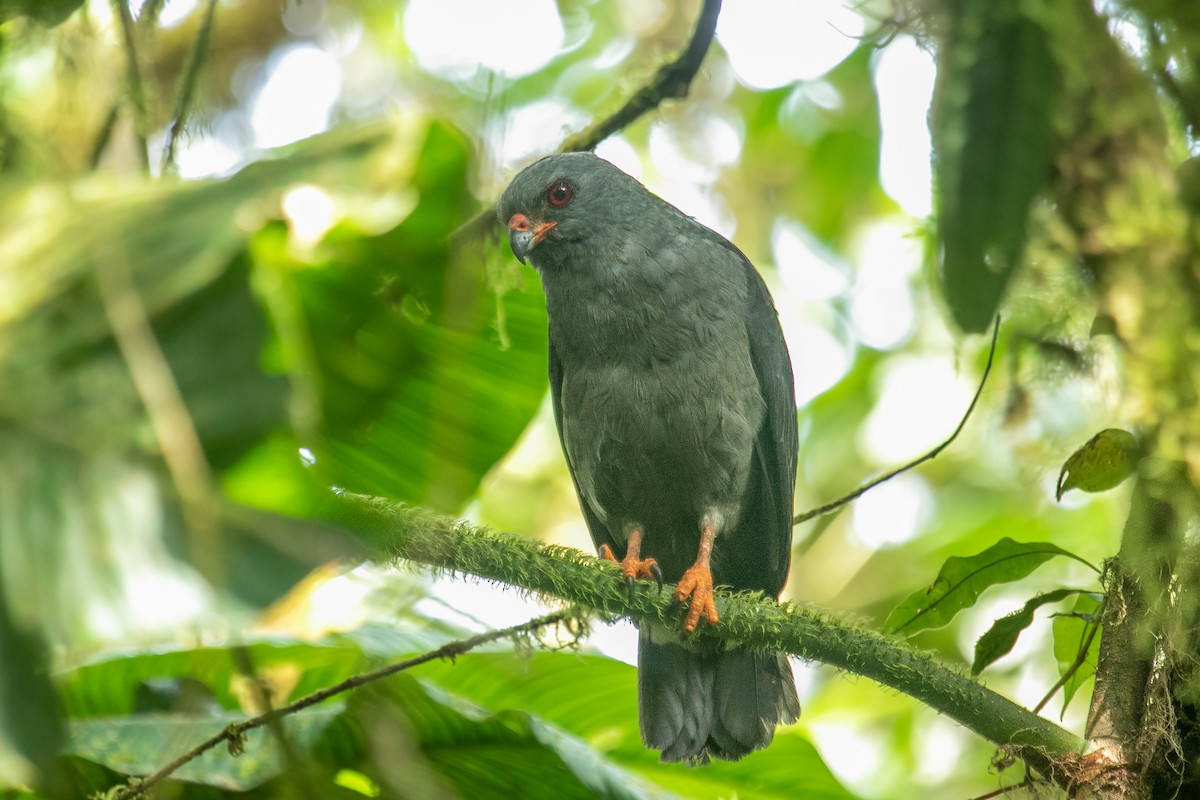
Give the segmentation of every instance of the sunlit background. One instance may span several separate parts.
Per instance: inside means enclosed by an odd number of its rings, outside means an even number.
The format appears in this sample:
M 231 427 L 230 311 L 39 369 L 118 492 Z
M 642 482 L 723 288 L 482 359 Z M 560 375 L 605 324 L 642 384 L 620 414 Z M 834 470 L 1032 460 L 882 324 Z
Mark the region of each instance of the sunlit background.
M 987 342 L 952 332 L 929 288 L 928 218 L 932 210 L 928 113 L 936 74 L 929 50 L 904 33 L 875 48 L 887 7 L 834 0 L 729 0 L 722 11 L 715 43 L 686 101 L 673 101 L 598 146 L 597 152 L 706 225 L 736 241 L 762 271 L 773 293 L 794 363 L 802 439 L 797 512 L 820 504 L 934 447 L 954 430 L 976 390 Z M 452 120 L 479 146 L 472 179 L 482 202 L 496 197 L 513 174 L 622 100 L 686 41 L 698 3 L 668 0 L 592 2 L 437 0 L 363 4 L 285 0 L 278 45 L 241 63 L 230 79 L 233 97 L 212 105 L 178 149 L 177 172 L 188 181 L 228 176 L 265 154 L 341 125 L 387 117 L 400 127 L 421 114 Z M 1031 378 L 1009 347 L 965 433 L 944 457 L 871 491 L 825 529 L 801 525 L 786 597 L 880 623 L 890 600 L 933 580 L 916 566 L 981 549 L 1009 526 L 1066 543 L 1096 561 L 1112 549 L 1114 496 L 1068 500 L 1053 510 L 1053 482 L 1060 459 L 1112 413 L 1106 383 L 1064 374 L 1030 398 L 1020 387 Z M 988 746 L 913 701 L 828 668 L 795 661 L 805 730 L 839 778 L 867 798 L 906 797 L 915 786 L 987 785 Z M 419 612 L 476 629 L 519 623 L 543 607 L 518 592 L 446 575 L 435 579 L 373 566 L 323 572 L 289 607 L 258 623 L 313 634 L 389 618 L 388 596 L 398 585 L 429 582 Z M 169 555 L 150 533 L 131 526 L 125 542 L 125 603 L 118 611 L 99 604 L 87 622 L 100 644 L 188 635 L 214 644 L 229 640 L 236 626 L 204 580 Z M 548 402 L 466 510 L 465 518 L 580 548 L 591 548 L 561 456 Z M 409 214 L 416 200 L 400 187 L 360 203 L 299 182 L 283 194 L 281 212 L 296 250 L 312 249 L 338 220 L 353 217 L 365 229 L 383 229 Z M 1023 704 L 1034 705 L 1056 677 L 1048 626 L 1038 623 L 994 670 L 991 683 Z M 1020 606 L 1033 592 L 1027 585 L 986 594 L 955 641 L 930 642 L 970 663 L 974 641 L 992 620 Z M 628 623 L 596 629 L 589 645 L 634 664 L 637 634 Z M 199 2 L 169 0 L 159 20 L 168 30 L 195 26 Z M 87 10 L 95 25 L 116 38 L 110 2 L 93 0 Z M 1084 567 L 1068 566 L 1046 580 L 1046 586 L 1093 581 Z M 115 164 L 130 155 L 114 146 L 104 157 Z M 152 153 L 163 146 L 165 130 L 148 137 Z M 130 481 L 129 502 L 148 489 Z M 1077 702 L 1067 721 L 1077 725 L 1083 710 Z M 248 3 L 221 3 L 221 15 Z M 890 756 L 903 739 L 905 758 Z

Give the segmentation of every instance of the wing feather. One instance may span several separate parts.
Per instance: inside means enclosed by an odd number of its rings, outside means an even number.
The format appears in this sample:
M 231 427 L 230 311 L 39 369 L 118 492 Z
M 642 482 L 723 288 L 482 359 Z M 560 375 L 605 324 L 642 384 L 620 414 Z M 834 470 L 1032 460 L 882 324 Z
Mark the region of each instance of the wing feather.
M 797 417 L 791 361 L 773 301 L 761 276 L 740 249 L 718 234 L 696 223 L 735 257 L 745 277 L 747 289 L 745 328 L 748 340 L 752 365 L 766 409 L 766 416 L 756 441 L 751 474 L 740 521 L 733 537 L 737 541 L 728 557 L 730 567 L 722 580 L 736 588 L 759 589 L 777 597 L 785 582 L 790 563 L 793 506 L 798 450 Z
M 561 395 L 563 375 L 562 365 L 551 337 L 549 348 L 549 379 L 554 417 L 560 443 L 586 523 L 595 547 L 598 551 L 602 544 L 607 544 L 619 558 L 624 554 L 618 549 L 615 539 L 593 509 L 582 492 L 566 446 L 563 425 L 563 413 Z
M 798 451 L 797 419 L 792 366 L 775 307 L 761 277 L 747 259 L 741 256 L 749 288 L 746 324 L 752 363 L 766 407 L 766 418 L 756 444 L 756 461 L 760 466 L 750 480 L 763 482 L 759 493 L 765 505 L 762 516 L 766 528 L 761 535 L 766 538 L 768 560 L 779 592 L 785 580 L 790 561 L 793 507 Z

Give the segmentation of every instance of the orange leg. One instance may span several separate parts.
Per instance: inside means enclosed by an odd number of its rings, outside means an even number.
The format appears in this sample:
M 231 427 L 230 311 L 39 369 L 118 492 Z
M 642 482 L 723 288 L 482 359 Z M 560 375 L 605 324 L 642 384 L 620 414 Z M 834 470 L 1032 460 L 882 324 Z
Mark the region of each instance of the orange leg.
M 635 582 L 637 578 L 655 579 L 661 591 L 663 583 L 663 577 L 661 569 L 654 558 L 640 559 L 640 548 L 644 530 L 639 526 L 630 527 L 625 557 L 619 561 L 607 544 L 601 545 L 599 557 L 618 563 L 621 568 L 632 600 Z
M 716 624 L 719 619 L 714 600 L 714 588 L 710 565 L 710 561 L 713 545 L 716 535 L 716 524 L 706 523 L 702 528 L 697 558 L 692 567 L 685 571 L 677 586 L 674 598 L 679 602 L 690 601 L 688 613 L 684 625 L 684 630 L 690 633 L 696 630 L 702 614 L 709 624 Z

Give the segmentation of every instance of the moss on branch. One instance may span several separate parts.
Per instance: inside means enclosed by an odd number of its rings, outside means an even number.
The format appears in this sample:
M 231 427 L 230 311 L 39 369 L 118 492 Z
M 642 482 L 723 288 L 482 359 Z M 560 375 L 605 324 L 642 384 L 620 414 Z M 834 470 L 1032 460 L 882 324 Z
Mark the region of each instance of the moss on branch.
M 767 651 L 783 651 L 860 675 L 911 696 L 960 723 L 1039 770 L 1067 783 L 1083 740 L 935 660 L 931 655 L 814 609 L 750 595 L 718 591 L 717 600 L 721 621 L 692 635 L 699 639 L 717 639 Z M 629 599 L 616 566 L 573 549 L 545 544 L 522 536 L 489 530 L 421 509 L 361 495 L 342 494 L 334 510 L 334 521 L 381 554 L 510 584 L 521 589 L 573 603 L 607 620 L 628 617 L 640 622 L 663 622 L 681 628 L 682 610 L 669 591 L 658 592 L 647 582 Z

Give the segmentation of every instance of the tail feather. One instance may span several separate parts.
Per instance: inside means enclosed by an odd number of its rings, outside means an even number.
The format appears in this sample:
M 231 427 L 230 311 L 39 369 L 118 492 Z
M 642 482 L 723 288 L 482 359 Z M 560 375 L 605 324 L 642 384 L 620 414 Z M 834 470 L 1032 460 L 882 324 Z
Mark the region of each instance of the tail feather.
M 717 656 L 713 687 L 715 709 L 709 747 L 711 755 L 724 760 L 738 760 L 753 751 L 768 746 L 772 740 L 776 725 L 795 722 L 799 718 L 800 707 L 790 666 L 784 654 L 760 654 L 735 650 Z
M 676 638 L 665 630 L 658 631 L 659 636 L 653 637 L 652 626 L 645 626 L 640 634 L 638 668 L 639 721 L 643 741 L 647 746 L 662 751 L 662 761 L 683 761 L 697 756 L 704 750 L 713 722 L 713 706 L 711 699 L 714 669 L 712 663 L 679 645 Z
M 662 761 L 684 761 L 694 764 L 707 763 L 710 757 L 734 761 L 757 749 L 765 747 L 772 741 L 776 724 L 795 722 L 801 712 L 790 667 L 784 654 L 757 654 L 742 650 L 706 653 L 685 649 L 670 631 L 645 625 L 639 639 L 639 715 L 642 738 L 647 746 L 661 751 Z

